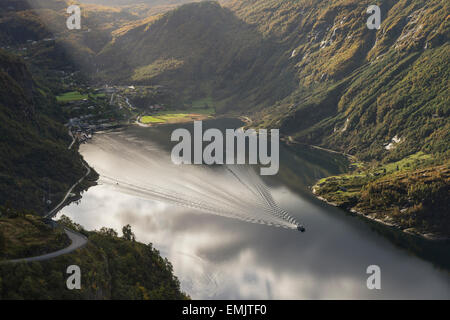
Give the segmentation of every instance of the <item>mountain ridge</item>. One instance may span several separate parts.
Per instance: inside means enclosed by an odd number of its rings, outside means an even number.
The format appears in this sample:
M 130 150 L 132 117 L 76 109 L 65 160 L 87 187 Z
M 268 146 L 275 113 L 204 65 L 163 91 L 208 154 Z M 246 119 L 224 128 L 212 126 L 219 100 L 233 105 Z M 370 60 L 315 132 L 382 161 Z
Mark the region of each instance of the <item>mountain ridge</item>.
M 380 31 L 370 30 L 366 27 L 368 1 L 345 0 L 331 2 L 317 0 L 311 1 L 235 0 L 222 5 L 216 2 L 206 2 L 184 5 L 147 24 L 131 30 L 121 36 L 103 50 L 99 56 L 108 74 L 122 74 L 121 82 L 133 82 L 135 71 L 139 71 L 139 82 L 171 84 L 175 90 L 198 91 L 202 96 L 213 95 L 220 112 L 246 114 L 252 117 L 256 126 L 281 128 L 282 133 L 302 143 L 315 144 L 360 156 L 363 159 L 394 160 L 416 152 L 421 148 L 430 152 L 443 152 L 443 144 L 430 143 L 439 131 L 449 132 L 446 119 L 450 114 L 445 99 L 449 86 L 447 69 L 449 22 L 445 12 L 449 12 L 449 6 L 443 1 L 402 0 L 381 2 L 382 22 Z M 428 82 L 433 92 L 426 94 L 415 82 Z M 212 57 L 197 48 L 214 48 Z M 394 138 L 399 140 L 390 150 L 385 148 Z M 219 16 L 224 20 L 218 29 L 213 29 Z M 176 38 L 177 29 L 182 23 L 181 36 Z M 424 122 L 426 129 L 418 128 Z M 122 48 L 127 52 L 118 55 Z

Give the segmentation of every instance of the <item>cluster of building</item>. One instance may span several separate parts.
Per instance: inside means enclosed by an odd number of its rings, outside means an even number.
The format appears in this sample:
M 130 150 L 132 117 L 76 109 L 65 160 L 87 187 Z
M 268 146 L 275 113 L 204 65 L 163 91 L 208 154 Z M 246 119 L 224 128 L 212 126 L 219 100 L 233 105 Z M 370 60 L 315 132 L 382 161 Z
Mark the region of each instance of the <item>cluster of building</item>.
M 87 121 L 95 115 L 90 114 L 88 115 L 72 118 L 70 119 L 67 125 L 68 127 L 72 128 L 72 131 L 77 130 L 75 131 L 80 131 L 84 132 L 93 133 L 93 132 L 107 129 L 114 127 L 116 125 L 109 123 L 115 120 L 111 119 L 102 119 L 90 121 Z
M 66 124 L 69 128 L 73 136 L 78 142 L 83 143 L 92 138 L 92 136 L 95 132 L 100 131 L 111 129 L 118 126 L 115 124 L 111 123 L 112 119 L 105 119 L 93 120 L 94 115 L 90 114 L 88 115 L 84 115 L 79 117 L 71 118 L 67 124 Z

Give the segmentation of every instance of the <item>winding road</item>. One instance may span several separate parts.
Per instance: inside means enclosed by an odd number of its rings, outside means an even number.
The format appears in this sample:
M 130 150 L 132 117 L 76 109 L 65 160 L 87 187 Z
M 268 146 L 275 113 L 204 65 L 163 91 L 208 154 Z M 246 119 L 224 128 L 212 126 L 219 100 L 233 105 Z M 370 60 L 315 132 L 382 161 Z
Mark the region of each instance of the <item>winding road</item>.
M 71 144 L 69 145 L 68 150 L 70 150 L 76 141 L 75 137 L 74 137 L 72 132 L 70 128 L 69 131 L 69 135 L 71 136 L 72 140 Z
M 83 165 L 87 170 L 86 174 L 75 183 L 68 191 L 65 196 L 61 201 L 61 202 L 56 205 L 46 216 L 45 214 L 45 218 L 53 218 L 59 210 L 64 204 L 70 196 L 70 195 L 75 187 L 81 183 L 91 172 L 91 170 L 83 161 Z
M 4 261 L 4 263 L 11 263 L 32 262 L 48 260 L 62 255 L 70 253 L 76 250 L 85 246 L 88 241 L 87 237 L 79 233 L 64 227 L 64 231 L 71 241 L 71 244 L 67 247 L 63 249 L 50 253 L 38 256 Z M 75 187 L 81 183 L 91 172 L 90 166 L 89 168 L 83 161 L 83 165 L 87 170 L 86 174 L 75 183 L 68 191 L 62 201 L 57 204 L 48 214 L 43 217 L 47 218 L 53 218 L 57 213 L 63 206 L 69 197 Z
M 30 262 L 42 261 L 47 260 L 66 254 L 70 253 L 78 249 L 84 247 L 88 243 L 88 239 L 85 236 L 66 228 L 64 228 L 67 235 L 71 241 L 71 244 L 67 247 L 63 249 L 50 253 L 38 256 L 19 259 L 9 260 L 5 262 L 11 263 Z

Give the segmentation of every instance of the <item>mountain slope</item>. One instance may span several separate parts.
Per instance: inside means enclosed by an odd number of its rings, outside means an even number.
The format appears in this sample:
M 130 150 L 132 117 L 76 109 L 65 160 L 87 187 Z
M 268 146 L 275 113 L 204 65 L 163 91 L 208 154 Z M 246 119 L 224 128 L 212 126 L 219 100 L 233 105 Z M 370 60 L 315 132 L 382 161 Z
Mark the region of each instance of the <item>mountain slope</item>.
M 348 153 L 356 154 L 364 159 L 397 159 L 421 150 L 432 152 L 445 152 L 449 142 L 449 98 L 449 71 L 448 67 L 449 55 L 449 4 L 444 1 L 384 1 L 381 5 L 383 22 L 379 31 L 368 30 L 365 24 L 367 16 L 365 12 L 371 1 L 284 1 L 257 0 L 253 1 L 235 1 L 230 5 L 237 15 L 249 23 L 256 23 L 263 34 L 276 35 L 289 45 L 295 65 L 299 88 L 288 98 L 256 117 L 263 125 L 280 127 L 284 134 L 293 136 L 300 142 L 322 145 Z M 393 139 L 397 142 L 388 151 L 387 146 Z M 437 136 L 445 138 L 438 142 Z
M 212 1 L 185 5 L 157 19 L 132 29 L 114 39 L 99 55 L 102 71 L 100 78 L 125 83 L 163 84 L 180 93 L 181 102 L 212 95 L 219 110 L 225 113 L 240 113 L 251 115 L 257 126 L 279 127 L 284 134 L 299 142 L 319 145 L 352 154 L 366 160 L 374 159 L 392 161 L 420 151 L 446 153 L 449 140 L 448 108 L 449 66 L 449 6 L 446 1 L 438 0 L 427 1 L 419 0 L 382 1 L 382 24 L 380 30 L 369 30 L 366 25 L 368 15 L 366 11 L 371 1 L 342 0 L 338 1 L 307 0 L 293 1 L 258 0 L 235 0 L 226 3 L 224 8 Z
M 113 5 L 111 6 L 118 5 L 122 6 L 125 5 L 136 5 L 137 1 L 131 0 L 84 0 L 81 2 L 89 4 L 110 5 Z M 148 5 L 154 6 L 167 5 L 176 5 L 191 2 L 195 2 L 195 0 L 142 0 L 137 3 L 144 3 Z
M 33 210 L 41 214 L 45 212 L 46 207 L 42 200 L 44 195 L 50 190 L 54 198 L 58 197 L 60 192 L 66 190 L 83 175 L 84 170 L 79 156 L 72 151 L 66 150 L 71 141 L 66 129 L 47 115 L 53 113 L 57 106 L 55 98 L 47 90 L 44 86 L 36 83 L 22 60 L 9 54 L 0 51 L 0 120 L 2 124 L 0 128 L 0 151 L 2 155 L 0 163 L 0 206 L 20 210 Z
M 293 84 L 293 74 L 290 69 L 278 64 L 290 62 L 279 58 L 280 44 L 273 39 L 265 38 L 251 26 L 238 19 L 230 10 L 223 8 L 216 2 L 202 2 L 182 6 L 164 15 L 160 18 L 130 30 L 117 38 L 101 52 L 98 61 L 102 64 L 103 78 L 126 83 L 162 84 L 170 87 L 176 92 L 183 92 L 185 100 L 213 95 L 216 100 L 223 100 L 219 107 L 247 110 L 250 105 L 262 103 L 269 104 L 287 95 L 291 88 L 279 85 L 280 83 Z
M 379 1 L 382 14 L 381 30 L 369 30 L 365 24 L 369 15 L 365 12 L 374 1 L 344 0 L 331 1 L 315 0 L 231 0 L 222 7 L 212 2 L 183 6 L 161 18 L 124 33 L 99 54 L 107 77 L 127 83 L 145 83 L 164 84 L 174 91 L 182 92 L 181 101 L 196 97 L 213 96 L 220 113 L 245 114 L 252 118 L 254 127 L 279 128 L 287 142 L 316 145 L 348 154 L 364 162 L 359 164 L 351 175 L 326 179 L 315 186 L 316 194 L 340 205 L 398 226 L 402 229 L 421 234 L 449 235 L 449 216 L 443 209 L 448 203 L 448 161 L 450 154 L 450 43 L 450 3 L 442 0 L 417 0 Z M 410 157 L 414 159 L 413 166 L 395 170 L 397 163 L 407 162 Z M 423 155 L 423 159 L 416 159 L 417 155 Z
M 89 232 L 70 221 L 67 217 L 63 216 L 59 222 L 69 228 L 77 231 L 88 237 L 89 241 L 85 247 L 67 255 L 63 255 L 49 260 L 30 263 L 0 263 L 0 299 L 11 300 L 29 299 L 34 300 L 59 300 L 63 299 L 72 300 L 86 300 L 90 299 L 107 300 L 183 300 L 190 298 L 180 290 L 180 283 L 173 273 L 173 267 L 167 259 L 161 257 L 159 252 L 150 244 L 146 245 L 124 237 L 118 237 L 117 232 L 111 229 L 103 228 L 99 231 Z M 24 218 L 4 219 L 3 223 L 16 224 L 21 228 L 36 229 L 33 235 L 43 237 L 44 231 L 51 232 L 43 223 L 29 216 Z M 76 264 L 82 271 L 82 284 L 80 290 L 68 290 L 66 282 L 68 276 L 66 271 L 68 266 Z M 32 220 L 34 225 L 28 226 Z
M 280 1 L 264 0 L 242 1 L 234 0 L 230 5 L 239 17 L 248 23 L 254 24 L 263 35 L 278 37 L 291 51 L 291 60 L 295 61 L 298 88 L 288 97 L 272 106 L 252 115 L 257 125 L 263 127 L 279 127 L 290 143 L 297 142 L 316 145 L 353 155 L 367 163 L 356 163 L 351 174 L 323 179 L 314 186 L 315 193 L 330 202 L 386 224 L 393 225 L 409 233 L 418 234 L 427 238 L 449 238 L 449 215 L 445 209 L 449 201 L 448 168 L 450 137 L 450 85 L 449 4 L 445 1 L 381 1 L 382 23 L 380 30 L 368 30 L 365 24 L 367 17 L 366 10 L 372 1 Z

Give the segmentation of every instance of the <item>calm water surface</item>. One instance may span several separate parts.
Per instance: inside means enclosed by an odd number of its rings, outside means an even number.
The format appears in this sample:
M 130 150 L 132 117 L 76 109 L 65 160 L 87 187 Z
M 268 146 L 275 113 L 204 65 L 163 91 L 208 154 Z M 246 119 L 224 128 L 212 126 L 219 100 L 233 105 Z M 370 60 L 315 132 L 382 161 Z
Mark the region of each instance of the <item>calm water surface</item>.
M 104 226 L 120 230 L 123 225 L 130 224 L 139 241 L 152 244 L 171 262 L 184 290 L 193 298 L 216 299 L 349 299 L 450 298 L 449 244 L 432 244 L 409 237 L 349 215 L 341 210 L 327 205 L 313 198 L 308 188 L 317 178 L 340 172 L 345 166 L 345 160 L 322 152 L 300 147 L 294 151 L 281 148 L 281 166 L 279 176 L 264 179 L 275 201 L 293 217 L 308 227 L 305 233 L 269 225 L 275 217 L 261 218 L 262 213 L 252 208 L 258 205 L 243 185 L 222 168 L 175 167 L 170 160 L 170 134 L 175 126 L 154 128 L 131 127 L 120 131 L 96 135 L 91 143 L 82 146 L 81 151 L 88 163 L 98 171 L 102 177 L 98 185 L 86 192 L 79 203 L 68 206 L 61 212 L 89 230 L 98 229 Z M 371 291 L 366 286 L 368 265 L 380 265 L 382 274 L 382 289 Z M 239 124 L 233 120 L 213 120 L 204 125 L 212 127 L 233 128 Z M 188 204 L 191 197 L 204 208 L 218 207 L 217 211 L 195 209 Z

